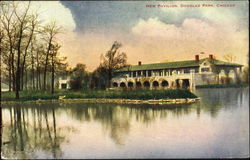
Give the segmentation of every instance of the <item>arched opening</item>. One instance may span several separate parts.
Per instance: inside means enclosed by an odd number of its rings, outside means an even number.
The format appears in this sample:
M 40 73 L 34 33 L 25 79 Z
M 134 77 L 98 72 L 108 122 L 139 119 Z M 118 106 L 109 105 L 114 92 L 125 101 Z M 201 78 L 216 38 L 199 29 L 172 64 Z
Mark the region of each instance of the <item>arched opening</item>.
M 142 86 L 141 82 L 136 82 L 136 88 L 141 88 Z
M 150 88 L 150 85 L 149 81 L 145 81 L 143 84 L 144 87 L 146 88 Z
M 123 82 L 121 82 L 120 84 L 120 88 L 121 86 L 122 88 L 126 87 L 126 84 Z
M 190 84 L 189 79 L 183 79 L 183 83 L 182 87 L 185 89 L 186 89 L 190 88 Z
M 114 82 L 113 85 L 113 87 L 118 87 L 118 83 Z
M 128 82 L 128 87 L 131 88 L 133 87 L 133 82 Z
M 153 82 L 153 87 L 155 88 L 159 87 L 159 83 L 156 81 Z
M 161 84 L 162 87 L 167 87 L 169 85 L 167 81 L 165 80 L 163 80 Z

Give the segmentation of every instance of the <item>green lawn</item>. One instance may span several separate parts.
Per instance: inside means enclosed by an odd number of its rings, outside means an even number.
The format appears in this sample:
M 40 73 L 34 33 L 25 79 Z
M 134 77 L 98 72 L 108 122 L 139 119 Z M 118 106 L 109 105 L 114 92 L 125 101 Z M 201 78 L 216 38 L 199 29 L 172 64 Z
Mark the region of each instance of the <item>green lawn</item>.
M 115 91 L 96 90 L 74 91 L 68 91 L 70 90 L 62 91 L 56 91 L 53 95 L 49 92 L 41 91 L 21 91 L 20 93 L 20 97 L 19 101 L 23 101 L 36 100 L 40 99 L 43 100 L 47 100 L 58 99 L 60 95 L 61 96 L 66 96 L 65 99 L 86 98 L 96 98 L 117 99 L 137 99 L 141 100 L 156 99 L 167 99 L 188 98 L 197 98 L 197 96 L 187 90 L 171 89 L 169 89 L 165 90 L 144 90 L 122 91 L 115 90 Z M 15 93 L 13 92 L 4 92 L 2 96 L 2 101 L 15 101 Z

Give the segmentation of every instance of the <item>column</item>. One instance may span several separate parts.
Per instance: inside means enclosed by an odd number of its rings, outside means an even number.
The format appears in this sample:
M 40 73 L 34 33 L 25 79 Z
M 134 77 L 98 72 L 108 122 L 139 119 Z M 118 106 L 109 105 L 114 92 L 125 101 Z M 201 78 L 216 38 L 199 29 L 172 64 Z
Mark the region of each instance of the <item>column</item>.
M 181 79 L 179 79 L 179 82 L 180 88 L 183 88 L 183 80 Z

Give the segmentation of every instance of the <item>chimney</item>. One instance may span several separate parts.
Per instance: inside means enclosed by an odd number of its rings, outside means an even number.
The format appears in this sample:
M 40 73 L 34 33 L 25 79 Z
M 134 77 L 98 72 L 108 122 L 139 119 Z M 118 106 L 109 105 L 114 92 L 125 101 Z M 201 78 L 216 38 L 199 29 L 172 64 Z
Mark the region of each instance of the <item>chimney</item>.
M 195 61 L 198 62 L 199 62 L 199 55 L 195 55 Z
M 210 59 L 214 59 L 212 54 L 210 54 L 209 57 Z
M 141 61 L 138 61 L 138 65 L 140 66 L 141 65 Z

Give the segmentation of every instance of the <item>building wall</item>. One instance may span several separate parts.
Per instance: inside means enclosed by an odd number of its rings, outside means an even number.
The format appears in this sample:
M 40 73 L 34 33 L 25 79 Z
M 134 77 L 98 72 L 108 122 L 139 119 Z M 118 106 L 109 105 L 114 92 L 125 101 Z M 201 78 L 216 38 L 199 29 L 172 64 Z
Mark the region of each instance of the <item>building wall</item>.
M 58 81 L 59 86 L 58 87 L 59 89 L 63 89 L 62 86 L 62 85 L 66 85 L 66 89 L 70 89 L 70 83 L 69 85 L 70 79 L 70 77 L 62 77 L 64 78 L 60 77 Z
M 189 88 L 195 76 L 195 73 L 183 74 L 185 73 L 180 73 L 178 74 L 174 74 L 167 76 L 162 76 L 140 77 L 132 77 L 126 76 L 112 79 L 112 87 L 117 87 L 124 88 L 122 87 L 133 88 L 148 88 L 152 89 L 157 88 L 161 89 L 164 88 L 178 88 L 178 85 L 182 86 L 184 82 L 185 84 L 188 83 L 189 83 Z M 146 87 L 148 83 L 150 87 Z M 128 84 L 133 84 L 133 86 L 132 86 Z
M 112 87 L 125 88 L 125 87 L 130 88 L 147 88 L 152 89 L 157 88 L 161 89 L 166 88 L 193 88 L 197 85 L 218 84 L 222 82 L 226 83 L 222 80 L 226 78 L 226 77 L 231 79 L 230 83 L 236 83 L 236 78 L 238 73 L 236 68 L 220 67 L 217 68 L 208 62 L 204 61 L 197 70 L 197 68 L 187 68 L 190 70 L 188 71 L 183 68 L 175 69 L 163 69 L 162 71 L 158 70 L 151 72 L 151 76 L 148 78 L 148 72 L 146 72 L 146 76 L 143 75 L 143 71 L 137 72 L 138 71 L 126 72 L 122 73 L 122 76 L 118 77 L 114 77 L 112 80 Z M 150 87 L 147 87 L 144 83 L 150 84 Z M 155 87 L 158 83 L 159 87 Z M 137 77 L 133 77 L 134 74 Z M 225 68 L 226 72 L 223 70 Z M 133 84 L 133 86 L 130 85 Z

